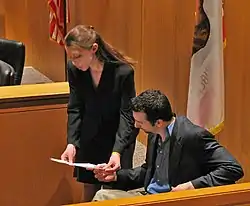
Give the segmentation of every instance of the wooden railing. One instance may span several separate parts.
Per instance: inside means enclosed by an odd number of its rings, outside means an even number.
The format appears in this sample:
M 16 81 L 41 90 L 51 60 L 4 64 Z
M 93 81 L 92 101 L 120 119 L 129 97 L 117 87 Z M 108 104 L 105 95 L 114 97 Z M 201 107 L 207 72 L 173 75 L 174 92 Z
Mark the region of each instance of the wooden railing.
M 200 189 L 186 191 L 176 192 L 172 192 L 163 194 L 140 196 L 131 198 L 127 198 L 112 200 L 103 201 L 78 204 L 70 205 L 73 206 L 118 206 L 161 206 L 165 205 L 170 206 L 250 206 L 250 183 L 244 183 L 238 184 L 225 186 L 215 187 Z

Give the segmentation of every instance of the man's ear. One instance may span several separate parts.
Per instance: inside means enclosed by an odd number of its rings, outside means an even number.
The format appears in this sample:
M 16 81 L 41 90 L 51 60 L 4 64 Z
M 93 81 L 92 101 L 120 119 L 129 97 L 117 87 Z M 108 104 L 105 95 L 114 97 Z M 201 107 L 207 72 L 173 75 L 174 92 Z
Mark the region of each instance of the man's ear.
M 155 126 L 159 128 L 163 126 L 163 120 L 159 119 L 155 122 Z
M 97 53 L 96 52 L 98 49 L 99 45 L 96 43 L 93 44 L 91 49 L 93 53 Z

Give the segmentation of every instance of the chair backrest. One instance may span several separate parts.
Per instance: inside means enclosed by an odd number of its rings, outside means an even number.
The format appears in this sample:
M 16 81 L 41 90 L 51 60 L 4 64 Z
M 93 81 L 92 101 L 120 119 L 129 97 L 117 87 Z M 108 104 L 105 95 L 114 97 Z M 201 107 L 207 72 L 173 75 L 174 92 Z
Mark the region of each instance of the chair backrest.
M 25 60 L 25 46 L 22 42 L 14 41 L 15 40 L 0 39 L 0 60 L 1 60 L 9 64 L 13 67 L 15 72 L 14 77 L 14 85 L 20 85 L 21 83 L 23 72 Z
M 15 72 L 12 66 L 7 63 L 0 60 L 0 86 L 7 86 L 14 85 L 14 76 Z

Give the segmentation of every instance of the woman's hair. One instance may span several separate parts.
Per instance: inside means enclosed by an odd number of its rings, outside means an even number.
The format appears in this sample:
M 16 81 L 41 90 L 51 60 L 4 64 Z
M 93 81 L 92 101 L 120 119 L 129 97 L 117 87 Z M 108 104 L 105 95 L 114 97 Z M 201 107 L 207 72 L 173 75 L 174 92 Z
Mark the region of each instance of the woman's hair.
M 110 61 L 122 64 L 128 64 L 134 67 L 136 62 L 129 57 L 124 55 L 111 45 L 104 40 L 94 29 L 92 26 L 80 25 L 78 25 L 72 29 L 66 34 L 65 39 L 65 44 L 67 47 L 70 46 L 77 46 L 84 49 L 91 49 L 93 44 L 96 43 L 98 44 L 98 49 L 96 52 L 97 59 L 103 62 Z

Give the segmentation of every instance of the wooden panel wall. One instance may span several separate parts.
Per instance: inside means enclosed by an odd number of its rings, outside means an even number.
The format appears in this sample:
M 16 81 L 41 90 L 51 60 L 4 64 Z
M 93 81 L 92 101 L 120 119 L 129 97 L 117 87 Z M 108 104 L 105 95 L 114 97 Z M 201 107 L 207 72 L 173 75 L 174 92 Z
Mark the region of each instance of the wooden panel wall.
M 188 76 L 190 61 L 192 41 L 195 3 L 195 1 L 176 0 L 174 1 L 157 1 L 143 0 L 143 7 L 144 12 L 143 17 L 143 37 L 142 35 L 143 46 L 142 50 L 143 54 L 141 60 L 143 65 L 141 70 L 142 88 L 143 90 L 149 88 L 158 88 L 165 92 L 169 97 L 175 109 L 180 113 L 184 113 L 186 106 Z
M 0 180 L 0 205 L 12 206 L 16 205 L 21 206 L 53 206 L 81 202 L 82 185 L 76 182 L 72 177 L 73 171 L 69 166 L 54 163 L 48 158 L 52 157 L 59 158 L 66 145 L 66 105 L 56 104 L 48 106 L 23 107 L 16 109 L 0 109 L 1 140 L 0 153 L 3 158 L 2 160 Z
M 5 12 L 4 11 L 3 0 L 0 0 L 0 38 L 4 37 L 5 35 L 5 25 L 4 14 Z
M 250 181 L 250 151 L 249 147 L 250 143 L 250 132 L 249 121 L 250 111 L 249 107 L 250 103 L 250 94 L 248 89 L 250 88 L 250 71 L 249 67 L 250 63 L 250 44 L 248 35 L 250 31 L 250 21 L 249 23 L 250 15 L 249 11 L 250 1 L 244 0 L 239 3 L 232 1 L 225 1 L 225 24 L 227 44 L 225 51 L 225 79 L 226 97 L 225 101 L 226 107 L 226 112 L 225 129 L 219 137 L 220 142 L 225 145 L 232 153 L 236 155 L 244 167 L 245 175 L 244 181 Z

